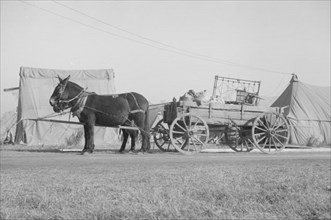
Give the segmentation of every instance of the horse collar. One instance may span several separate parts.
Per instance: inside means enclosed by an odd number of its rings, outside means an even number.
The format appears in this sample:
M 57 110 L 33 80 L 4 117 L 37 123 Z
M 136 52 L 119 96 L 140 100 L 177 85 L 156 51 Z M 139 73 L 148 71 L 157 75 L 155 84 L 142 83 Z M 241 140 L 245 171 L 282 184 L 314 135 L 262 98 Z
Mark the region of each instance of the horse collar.
M 82 94 L 78 99 L 76 103 L 71 109 L 70 111 L 71 111 L 73 116 L 78 116 L 76 117 L 80 118 L 80 115 L 83 110 L 85 106 L 86 100 L 87 102 L 88 93 L 82 93 Z

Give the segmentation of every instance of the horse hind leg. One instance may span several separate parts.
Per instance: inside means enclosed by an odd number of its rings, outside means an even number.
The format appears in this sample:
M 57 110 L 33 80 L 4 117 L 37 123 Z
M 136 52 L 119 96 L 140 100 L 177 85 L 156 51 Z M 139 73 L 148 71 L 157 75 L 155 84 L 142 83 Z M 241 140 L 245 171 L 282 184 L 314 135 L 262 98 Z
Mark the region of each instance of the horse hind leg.
M 133 152 L 135 151 L 135 145 L 136 139 L 138 136 L 138 132 L 133 130 L 131 131 L 130 132 L 131 146 L 130 151 Z
M 119 152 L 123 152 L 125 149 L 125 148 L 129 134 L 127 133 L 129 132 L 124 129 L 122 129 L 123 135 L 123 139 L 121 147 L 119 151 Z
M 143 138 L 142 138 L 143 140 L 142 141 L 145 146 L 145 148 L 148 152 L 149 151 L 151 147 L 150 142 L 150 134 L 149 117 L 149 110 L 147 109 L 145 113 L 144 124 L 143 128 L 144 128 L 142 132 Z

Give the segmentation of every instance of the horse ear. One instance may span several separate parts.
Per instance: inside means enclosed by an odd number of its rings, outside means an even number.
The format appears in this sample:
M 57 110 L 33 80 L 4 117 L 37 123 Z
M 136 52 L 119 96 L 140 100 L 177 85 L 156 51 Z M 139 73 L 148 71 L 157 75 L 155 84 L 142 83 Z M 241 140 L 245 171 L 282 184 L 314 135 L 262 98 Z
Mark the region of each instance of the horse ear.
M 62 82 L 62 78 L 58 75 L 57 76 L 60 82 Z
M 69 81 L 70 77 L 70 74 L 68 77 L 64 79 L 65 82 Z

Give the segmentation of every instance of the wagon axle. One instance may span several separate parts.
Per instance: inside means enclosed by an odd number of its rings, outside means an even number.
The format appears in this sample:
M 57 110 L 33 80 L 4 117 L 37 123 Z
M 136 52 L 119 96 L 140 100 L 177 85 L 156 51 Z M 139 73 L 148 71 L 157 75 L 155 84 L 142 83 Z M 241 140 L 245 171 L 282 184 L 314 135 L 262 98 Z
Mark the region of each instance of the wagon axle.
M 194 132 L 192 130 L 188 130 L 184 132 L 183 138 L 185 139 L 190 138 L 194 136 Z
M 275 135 L 276 133 L 274 129 L 268 129 L 266 133 L 266 136 L 269 138 Z

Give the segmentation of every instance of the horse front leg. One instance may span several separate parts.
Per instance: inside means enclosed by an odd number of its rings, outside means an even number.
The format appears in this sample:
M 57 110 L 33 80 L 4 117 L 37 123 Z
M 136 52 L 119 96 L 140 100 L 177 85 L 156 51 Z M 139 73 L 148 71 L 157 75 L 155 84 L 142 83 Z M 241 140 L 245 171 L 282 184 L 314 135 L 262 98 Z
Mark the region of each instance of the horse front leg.
M 94 126 L 94 121 L 90 121 L 90 123 L 86 123 L 84 126 L 84 130 L 85 142 L 84 148 L 82 152 L 82 154 L 86 153 L 84 152 L 93 153 L 94 147 L 94 130 L 95 124 Z
M 82 153 L 83 155 L 88 149 L 89 135 L 88 129 L 89 131 L 89 129 L 87 125 L 84 125 L 84 138 L 85 142 L 84 147 Z

